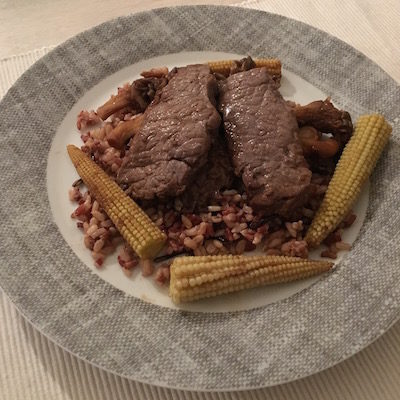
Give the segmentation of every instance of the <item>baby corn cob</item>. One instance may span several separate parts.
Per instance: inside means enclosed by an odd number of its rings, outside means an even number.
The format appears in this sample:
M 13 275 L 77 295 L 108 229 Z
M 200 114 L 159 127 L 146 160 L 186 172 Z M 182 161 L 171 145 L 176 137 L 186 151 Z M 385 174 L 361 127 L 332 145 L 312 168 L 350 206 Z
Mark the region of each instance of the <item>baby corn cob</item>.
M 326 193 L 321 205 L 314 218 L 305 238 L 310 247 L 316 247 L 332 232 L 333 232 L 350 211 L 361 190 L 363 185 L 371 174 L 390 136 L 392 129 L 390 125 L 385 121 L 384 117 L 378 114 L 361 116 L 357 122 L 355 131 L 352 137 L 346 146 L 336 167 L 334 174 L 330 182 Z
M 169 292 L 170 296 L 175 303 L 187 302 L 255 287 L 304 279 L 328 271 L 333 266 L 332 262 L 308 260 L 294 257 L 278 256 L 244 256 L 220 255 L 218 256 L 184 257 L 176 258 L 171 266 L 170 273 L 170 285 Z
M 279 59 L 269 59 L 263 58 L 261 59 L 255 59 L 254 62 L 258 68 L 262 67 L 266 67 L 270 75 L 276 77 L 279 82 L 281 75 L 281 63 Z M 225 76 L 229 75 L 231 67 L 233 67 L 235 63 L 234 60 L 225 60 L 221 61 L 214 61 L 208 62 L 209 67 L 213 73 L 219 73 Z
M 142 258 L 152 258 L 160 251 L 164 244 L 166 237 L 150 219 L 131 198 L 127 196 L 119 186 L 93 161 L 81 150 L 72 144 L 67 146 L 68 153 L 78 173 L 90 191 L 111 219 L 120 233 L 138 255 Z

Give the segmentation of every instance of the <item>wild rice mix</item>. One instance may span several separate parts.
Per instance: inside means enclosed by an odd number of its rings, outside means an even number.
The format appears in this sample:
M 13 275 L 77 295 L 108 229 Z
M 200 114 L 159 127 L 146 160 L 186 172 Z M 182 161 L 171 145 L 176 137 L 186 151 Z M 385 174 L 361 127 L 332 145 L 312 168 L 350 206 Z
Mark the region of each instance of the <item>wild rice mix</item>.
M 296 221 L 285 221 L 277 217 L 265 219 L 256 213 L 247 203 L 246 194 L 233 189 L 224 191 L 218 195 L 215 202 L 208 207 L 208 212 L 197 214 L 182 212 L 182 204 L 178 198 L 168 203 L 156 203 L 152 206 L 142 205 L 145 211 L 160 229 L 166 232 L 168 239 L 165 254 L 155 259 L 155 263 L 148 261 L 139 263 L 138 257 L 123 239 L 110 219 L 89 192 L 83 190 L 81 180 L 75 181 L 69 191 L 69 199 L 79 205 L 70 216 L 77 221 L 77 225 L 84 233 L 84 245 L 91 251 L 95 266 L 101 268 L 106 257 L 114 252 L 119 246 L 118 262 L 127 276 L 131 275 L 135 267 L 140 266 L 143 276 L 153 276 L 158 284 L 163 285 L 169 282 L 169 266 L 173 256 L 181 254 L 208 255 L 225 254 L 240 254 L 261 248 L 268 255 L 284 255 L 308 258 L 308 244 L 303 240 L 305 232 L 321 202 L 328 183 L 326 177 L 314 174 L 312 180 L 319 188 L 318 192 L 302 210 L 303 217 Z M 122 122 L 134 119 L 134 114 L 128 107 L 115 113 L 105 122 L 93 111 L 80 111 L 76 124 L 83 142 L 82 149 L 111 176 L 115 178 L 125 153 L 125 149 L 119 150 L 109 145 L 107 138 L 111 131 Z M 322 251 L 321 256 L 336 259 L 338 251 L 350 249 L 350 245 L 341 241 L 341 236 L 344 228 L 349 227 L 354 221 L 356 217 L 352 212 L 338 228 L 325 241 L 326 249 Z M 125 85 L 119 92 L 125 90 Z

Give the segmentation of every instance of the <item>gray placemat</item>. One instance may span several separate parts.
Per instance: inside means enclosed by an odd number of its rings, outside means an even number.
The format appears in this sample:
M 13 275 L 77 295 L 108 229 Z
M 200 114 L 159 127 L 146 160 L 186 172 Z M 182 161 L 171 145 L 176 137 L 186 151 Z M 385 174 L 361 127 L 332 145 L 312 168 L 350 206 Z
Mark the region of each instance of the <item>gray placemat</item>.
M 59 47 L 36 64 L 10 91 L 0 105 L 1 146 L 5 173 L 1 178 L 7 190 L 2 192 L 2 231 L 0 284 L 29 320 L 58 343 L 80 356 L 116 373 L 157 384 L 198 389 L 246 388 L 273 384 L 305 375 L 327 367 L 360 349 L 386 329 L 397 318 L 399 299 L 397 262 L 400 256 L 395 246 L 397 218 L 395 209 L 390 213 L 398 184 L 398 124 L 394 130 L 394 138 L 374 176 L 368 218 L 354 249 L 337 271 L 305 292 L 273 305 L 248 312 L 224 314 L 189 314 L 159 308 L 126 296 L 91 274 L 64 243 L 49 213 L 45 182 L 46 155 L 56 128 L 73 103 L 89 88 L 105 76 L 139 59 L 170 52 L 207 49 L 259 55 L 269 54 L 282 58 L 287 67 L 331 95 L 337 103 L 350 110 L 355 118 L 361 112 L 380 110 L 393 122 L 400 113 L 393 99 L 399 98 L 399 89 L 383 71 L 348 46 L 308 26 L 276 16 L 259 12 L 213 7 L 187 7 L 158 10 L 112 21 L 78 36 Z M 381 259 L 386 259 L 385 268 L 378 268 Z M 175 33 L 168 43 L 165 32 Z M 128 49 L 122 56 L 120 48 Z M 305 53 L 311 47 L 317 50 Z

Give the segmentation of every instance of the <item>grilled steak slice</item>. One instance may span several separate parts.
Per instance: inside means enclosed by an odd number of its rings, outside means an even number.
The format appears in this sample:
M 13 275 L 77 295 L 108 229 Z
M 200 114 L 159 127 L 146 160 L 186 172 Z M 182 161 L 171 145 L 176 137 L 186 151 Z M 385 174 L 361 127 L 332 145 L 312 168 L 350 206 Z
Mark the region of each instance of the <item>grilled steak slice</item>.
M 178 68 L 167 84 L 155 97 L 144 113 L 144 122 L 138 134 L 134 136 L 130 143 L 130 148 L 123 160 L 117 179 L 120 183 L 129 184 L 129 190 L 133 197 L 142 199 L 165 198 L 179 195 L 185 191 L 186 187 L 200 168 L 205 164 L 212 139 L 218 132 L 220 117 L 214 105 L 217 91 L 217 84 L 215 78 L 210 72 L 209 67 L 205 65 L 192 65 L 182 68 Z
M 290 217 L 304 203 L 311 178 L 311 173 L 304 158 L 300 144 L 297 138 L 298 126 L 293 111 L 285 102 L 277 89 L 276 84 L 272 79 L 265 68 L 258 68 L 235 74 L 220 82 L 220 89 L 219 108 L 223 115 L 225 132 L 236 175 L 242 178 L 252 207 L 261 211 L 267 215 L 276 213 L 284 217 Z
M 212 204 L 217 194 L 223 189 L 230 188 L 234 178 L 233 171 L 227 147 L 224 138 L 218 135 L 215 139 L 209 151 L 207 164 L 198 172 L 192 183 L 182 195 L 183 208 L 185 212 L 199 212 L 206 211 L 208 206 Z

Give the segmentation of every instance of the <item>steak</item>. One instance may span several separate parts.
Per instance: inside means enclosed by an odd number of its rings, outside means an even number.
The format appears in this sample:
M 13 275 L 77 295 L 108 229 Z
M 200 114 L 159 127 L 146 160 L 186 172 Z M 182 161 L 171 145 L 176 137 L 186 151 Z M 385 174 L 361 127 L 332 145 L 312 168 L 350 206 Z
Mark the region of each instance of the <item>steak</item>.
M 215 106 L 215 96 L 217 92 L 217 82 L 207 65 L 191 65 L 176 70 L 165 87 L 160 90 L 145 111 L 143 124 L 138 133 L 132 138 L 129 149 L 124 158 L 117 177 L 118 182 L 129 186 L 128 190 L 134 198 L 146 199 L 174 197 L 183 193 L 192 180 L 194 176 L 207 161 L 208 153 L 213 137 L 217 135 L 221 120 Z
M 207 164 L 198 172 L 192 183 L 181 197 L 183 204 L 183 210 L 186 212 L 198 212 L 207 211 L 207 207 L 212 204 L 215 199 L 217 194 L 223 189 L 230 189 L 234 178 L 233 170 L 225 141 L 223 137 L 217 135 L 209 151 Z
M 225 80 L 219 82 L 220 88 L 219 108 L 223 116 L 225 132 L 234 168 L 235 174 L 242 178 L 251 206 L 266 215 L 278 214 L 284 217 L 289 217 L 295 213 L 306 200 L 311 178 L 311 173 L 304 158 L 300 143 L 297 137 L 298 127 L 294 112 L 286 103 L 280 94 L 275 83 L 265 68 L 257 68 L 232 75 Z

